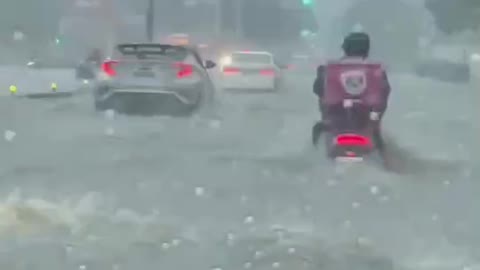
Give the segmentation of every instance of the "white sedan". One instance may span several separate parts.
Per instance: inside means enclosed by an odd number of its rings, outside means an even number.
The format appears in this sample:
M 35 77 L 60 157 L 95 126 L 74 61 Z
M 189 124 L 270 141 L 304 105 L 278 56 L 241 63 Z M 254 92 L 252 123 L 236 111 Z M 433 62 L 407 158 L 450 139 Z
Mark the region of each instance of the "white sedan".
M 281 68 L 275 64 L 274 58 L 272 54 L 267 52 L 252 52 L 238 51 L 222 59 L 221 63 L 221 73 L 220 77 L 221 85 L 224 90 L 242 90 L 265 91 L 276 91 L 280 90 L 282 81 L 283 73 Z

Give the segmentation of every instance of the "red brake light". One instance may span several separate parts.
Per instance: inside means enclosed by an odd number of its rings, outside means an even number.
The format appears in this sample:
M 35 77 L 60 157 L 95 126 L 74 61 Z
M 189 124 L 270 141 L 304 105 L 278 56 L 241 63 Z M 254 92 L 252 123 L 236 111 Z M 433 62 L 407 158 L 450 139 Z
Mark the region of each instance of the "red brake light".
M 347 151 L 346 154 L 347 157 L 356 157 L 356 153 L 355 152 Z
M 111 77 L 115 76 L 116 74 L 115 67 L 118 63 L 118 61 L 107 61 L 103 62 L 101 67 L 104 73 Z
M 173 67 L 177 69 L 176 77 L 179 79 L 181 79 L 193 75 L 193 66 L 189 64 L 181 63 L 175 63 Z
M 335 140 L 337 145 L 342 146 L 355 146 L 365 147 L 369 147 L 373 146 L 369 138 L 360 135 L 352 134 L 345 134 L 337 136 Z
M 223 73 L 226 75 L 232 75 L 240 73 L 240 70 L 237 68 L 228 67 L 224 67 L 223 69 Z
M 260 73 L 261 75 L 268 76 L 274 76 L 275 74 L 275 70 L 271 69 L 264 69 L 266 70 L 261 70 Z

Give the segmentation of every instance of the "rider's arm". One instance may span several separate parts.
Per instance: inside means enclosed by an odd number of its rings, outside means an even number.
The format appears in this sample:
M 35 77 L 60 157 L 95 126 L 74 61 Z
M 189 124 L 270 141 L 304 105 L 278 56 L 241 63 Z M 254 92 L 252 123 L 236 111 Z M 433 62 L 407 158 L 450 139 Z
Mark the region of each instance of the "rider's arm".
M 391 90 L 391 87 L 389 82 L 387 73 L 386 73 L 383 69 L 381 77 L 382 76 L 380 83 L 381 83 L 381 93 L 383 97 L 382 98 L 382 102 L 378 103 L 370 109 L 375 112 L 379 113 L 379 119 L 382 119 L 387 109 L 388 105 L 389 98 Z
M 383 115 L 387 109 L 389 97 L 390 96 L 391 88 L 388 77 L 386 72 L 384 70 L 382 77 L 382 85 L 384 96 L 384 100 L 383 107 L 376 109 Z
M 317 69 L 317 74 L 314 83 L 313 88 L 313 92 L 320 98 L 323 96 L 324 88 L 325 71 L 325 67 L 323 66 L 319 66 Z
M 388 102 L 388 100 L 391 90 L 391 86 L 386 72 L 383 73 L 383 78 L 384 90 L 385 90 L 384 92 L 386 96 L 385 97 L 385 98 Z

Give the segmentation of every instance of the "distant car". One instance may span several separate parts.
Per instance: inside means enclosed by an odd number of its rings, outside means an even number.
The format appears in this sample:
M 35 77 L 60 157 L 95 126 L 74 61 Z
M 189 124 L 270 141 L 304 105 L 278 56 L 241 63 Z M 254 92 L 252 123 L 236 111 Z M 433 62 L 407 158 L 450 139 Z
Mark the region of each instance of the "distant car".
M 446 44 L 436 44 L 424 48 L 419 52 L 419 56 L 415 68 L 415 72 L 418 76 L 430 78 L 453 83 L 469 83 L 471 78 L 471 73 L 468 49 L 461 46 L 454 46 Z
M 306 72 L 315 74 L 317 67 L 321 64 L 320 61 L 316 61 L 316 60 L 312 55 L 306 54 L 293 54 L 288 64 L 288 70 L 292 72 Z
M 456 83 L 468 83 L 471 77 L 470 66 L 468 63 L 463 63 L 453 62 L 448 60 L 438 59 L 430 59 L 426 60 L 423 60 L 417 63 L 415 67 L 415 72 L 418 76 L 431 78 L 436 79 L 442 81 Z
M 228 56 L 223 58 L 221 65 L 221 73 L 220 77 L 222 88 L 225 90 L 242 90 L 265 91 L 279 91 L 283 85 L 283 69 L 276 63 L 272 54 L 268 52 L 256 51 L 237 51 Z
M 174 34 L 168 35 L 166 39 L 166 43 L 173 45 L 186 46 L 190 45 L 190 37 L 188 34 L 182 33 L 176 33 Z
M 97 74 L 100 67 L 97 62 L 88 61 L 84 61 L 80 63 L 79 64 L 75 69 L 75 76 L 77 80 L 93 80 L 96 78 L 96 74 Z
M 101 111 L 111 109 L 127 113 L 190 114 L 204 106 L 208 106 L 213 102 L 215 90 L 214 85 L 207 70 L 213 68 L 216 64 L 209 60 L 205 61 L 201 58 L 196 50 L 190 47 L 164 44 L 148 43 L 144 44 L 121 44 L 117 46 L 112 59 L 104 62 L 101 66 L 101 72 L 94 87 L 94 100 L 96 110 Z
M 96 49 L 91 52 L 86 59 L 85 59 L 77 65 L 75 69 L 76 77 L 77 79 L 86 80 L 92 80 L 96 79 L 97 74 L 104 57 L 103 56 L 102 52 L 98 49 Z

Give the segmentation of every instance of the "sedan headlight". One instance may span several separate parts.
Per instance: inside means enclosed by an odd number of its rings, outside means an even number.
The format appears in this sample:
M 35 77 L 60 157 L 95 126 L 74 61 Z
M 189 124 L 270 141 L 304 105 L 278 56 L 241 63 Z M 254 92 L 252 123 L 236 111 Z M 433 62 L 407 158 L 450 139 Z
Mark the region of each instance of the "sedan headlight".
M 226 57 L 222 57 L 220 60 L 220 64 L 223 66 L 231 65 L 232 64 L 232 60 L 231 56 L 224 56 Z

